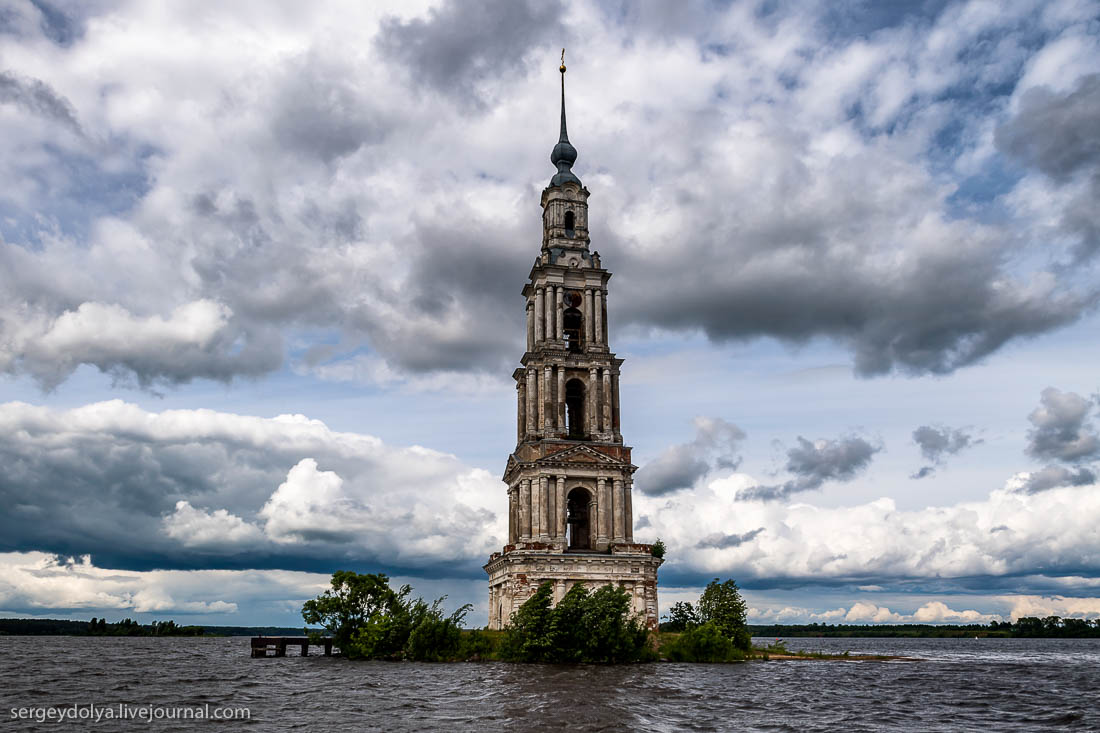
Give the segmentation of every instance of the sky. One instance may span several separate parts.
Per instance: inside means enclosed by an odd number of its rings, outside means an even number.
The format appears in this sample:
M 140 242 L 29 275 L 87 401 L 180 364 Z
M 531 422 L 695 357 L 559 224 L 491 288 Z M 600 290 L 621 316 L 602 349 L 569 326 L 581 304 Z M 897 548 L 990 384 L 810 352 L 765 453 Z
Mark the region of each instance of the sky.
M 386 573 L 424 597 L 474 604 L 470 624 L 487 620 L 486 559 L 506 542 L 507 494 L 500 477 L 515 440 L 514 370 L 525 346 L 522 288 L 541 243 L 540 194 L 554 172 L 548 158 L 558 133 L 559 55 L 566 47 L 567 105 L 577 173 L 589 190 L 592 245 L 609 271 L 610 342 L 622 366 L 622 434 L 635 453 L 634 537 L 669 547 L 659 576 L 662 612 L 717 578 L 737 580 L 755 623 L 984 622 L 1030 616 L 1100 617 L 1100 315 L 1100 2 L 646 2 L 538 1 L 149 3 L 0 0 L 0 504 L 0 611 L 2 615 L 300 625 L 300 603 L 322 591 L 334 569 Z

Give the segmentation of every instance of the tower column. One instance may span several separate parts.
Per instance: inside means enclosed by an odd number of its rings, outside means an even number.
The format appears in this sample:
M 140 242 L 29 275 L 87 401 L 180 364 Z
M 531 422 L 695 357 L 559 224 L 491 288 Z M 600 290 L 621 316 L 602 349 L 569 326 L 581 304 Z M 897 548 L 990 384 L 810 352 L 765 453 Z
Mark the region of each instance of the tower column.
M 533 367 L 526 368 L 526 387 L 525 391 L 526 403 L 526 430 L 528 434 L 533 434 L 536 429 L 536 420 L 537 410 L 536 406 L 537 392 L 537 388 L 536 383 L 537 375 Z
M 595 342 L 600 345 L 604 345 L 603 320 L 603 295 L 602 290 L 596 289 L 593 293 L 594 307 L 593 305 L 594 314 Z
M 555 286 L 556 301 L 555 318 L 555 338 L 559 341 L 564 339 L 563 323 L 564 303 L 564 291 L 563 286 Z
M 559 432 L 565 433 L 566 428 L 566 413 L 565 390 L 565 368 L 560 365 L 556 367 L 557 379 L 557 401 L 557 415 L 556 426 Z
M 536 289 L 534 312 L 535 334 L 535 343 L 542 343 L 544 339 L 544 316 L 545 312 L 544 299 L 544 289 L 540 287 Z
M 624 505 L 624 492 L 623 481 L 620 479 L 613 479 L 613 515 L 612 538 L 613 542 L 623 542 L 625 538 L 624 531 L 625 508 Z
M 611 398 L 610 394 L 611 390 L 610 373 L 605 367 L 602 371 L 601 418 L 601 427 L 603 433 L 611 433 Z
M 531 483 L 529 479 L 521 479 L 519 486 L 519 500 L 520 536 L 521 541 L 530 541 L 531 537 L 532 518 L 531 515 Z
M 597 409 L 599 394 L 599 384 L 597 380 L 597 367 L 590 367 L 589 372 L 588 394 L 586 396 L 586 413 L 587 431 L 590 435 L 598 432 L 597 416 L 598 414 Z
M 625 538 L 627 542 L 633 542 L 632 494 L 632 481 L 628 480 L 624 488 L 624 515 L 625 527 L 624 525 Z
M 533 304 L 529 298 L 525 309 L 526 317 L 527 351 L 531 351 L 534 349 L 535 339 L 534 314 Z
M 618 373 L 612 373 L 612 388 L 611 392 L 612 406 L 612 429 L 616 439 L 621 440 L 620 428 L 620 398 L 619 391 L 620 385 Z
M 508 544 L 515 544 L 517 537 L 517 512 L 516 487 L 510 487 L 508 490 L 508 500 L 509 504 L 508 519 Z
M 549 364 L 543 367 L 542 382 L 540 393 L 540 400 L 539 423 L 544 432 L 544 435 L 549 435 L 553 425 L 553 415 L 556 410 L 555 406 L 551 400 L 551 382 L 552 368 Z
M 558 538 L 564 538 L 565 534 L 565 524 L 567 509 L 565 495 L 565 477 L 558 476 L 556 482 L 556 512 L 555 535 Z
M 547 286 L 545 290 L 545 339 L 549 341 L 553 340 L 555 332 L 555 322 L 554 315 L 555 307 L 554 286 Z
M 583 302 L 584 312 L 583 316 L 585 327 L 585 344 L 589 344 L 593 343 L 593 333 L 594 335 L 593 324 L 592 291 L 593 290 L 586 288 L 584 292 Z
M 531 538 L 536 541 L 541 533 L 541 526 L 542 518 L 541 514 L 542 498 L 541 493 L 542 483 L 539 477 L 536 477 L 531 480 Z
M 605 548 L 608 542 L 608 531 L 609 509 L 610 499 L 606 479 L 600 476 L 597 480 L 597 548 L 601 549 Z
M 526 387 L 525 380 L 520 379 L 516 381 L 517 397 L 517 442 L 522 442 L 525 433 L 526 425 Z
M 544 540 L 549 540 L 549 492 L 548 490 L 549 476 L 541 476 L 539 479 L 539 501 L 540 499 L 539 514 L 540 519 L 539 528 L 539 539 Z

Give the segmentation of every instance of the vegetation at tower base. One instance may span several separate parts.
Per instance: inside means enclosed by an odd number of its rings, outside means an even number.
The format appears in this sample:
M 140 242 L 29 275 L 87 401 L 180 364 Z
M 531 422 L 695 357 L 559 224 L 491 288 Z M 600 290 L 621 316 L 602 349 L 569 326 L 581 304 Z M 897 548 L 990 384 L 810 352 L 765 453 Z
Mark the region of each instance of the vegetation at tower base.
M 672 661 L 693 662 L 722 662 L 743 660 L 752 650 L 751 637 L 746 623 L 747 607 L 734 580 L 720 582 L 717 578 L 707 585 L 695 607 L 687 602 L 676 602 L 670 611 L 669 621 L 660 625 L 663 632 L 682 632 L 677 635 L 663 635 L 660 649 L 662 656 Z
M 659 537 L 651 546 L 651 556 L 664 559 L 666 551 L 666 545 Z
M 336 571 L 331 580 L 331 589 L 304 604 L 301 615 L 308 624 L 320 624 L 332 634 L 334 643 L 346 657 L 356 659 L 408 659 L 418 661 L 446 661 L 466 658 L 462 624 L 471 606 L 466 604 L 445 617 L 441 608 L 445 596 L 429 604 L 420 598 L 410 599 L 411 587 L 406 585 L 395 591 L 389 585 L 389 578 L 384 574 L 360 574 L 349 571 Z
M 500 652 L 501 658 L 512 661 L 563 663 L 620 663 L 656 660 L 649 633 L 641 619 L 629 615 L 630 596 L 626 591 L 609 584 L 590 592 L 582 583 L 574 584 L 556 606 L 552 607 L 552 584 L 546 581 L 513 615 L 509 626 L 505 630 Z

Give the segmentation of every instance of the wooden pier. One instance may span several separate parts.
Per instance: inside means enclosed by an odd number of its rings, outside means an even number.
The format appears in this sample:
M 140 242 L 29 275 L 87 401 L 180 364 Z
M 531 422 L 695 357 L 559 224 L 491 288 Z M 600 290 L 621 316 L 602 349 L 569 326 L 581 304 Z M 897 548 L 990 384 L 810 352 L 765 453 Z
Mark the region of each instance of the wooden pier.
M 261 636 L 251 638 L 251 658 L 267 657 L 270 650 L 274 657 L 284 657 L 288 646 L 300 648 L 300 656 L 308 656 L 308 650 L 311 645 L 324 647 L 324 656 L 331 656 L 333 648 L 333 639 L 329 637 L 323 637 L 313 642 L 309 637 L 287 637 Z

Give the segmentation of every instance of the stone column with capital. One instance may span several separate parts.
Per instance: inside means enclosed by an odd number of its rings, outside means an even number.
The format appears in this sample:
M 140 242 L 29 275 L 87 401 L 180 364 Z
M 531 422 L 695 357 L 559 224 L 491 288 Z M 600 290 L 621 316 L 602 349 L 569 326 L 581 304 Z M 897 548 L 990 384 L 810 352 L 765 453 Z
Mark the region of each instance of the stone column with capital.
M 557 527 L 558 521 L 557 517 L 558 509 L 556 485 L 555 477 L 548 477 L 546 505 L 547 504 L 546 524 L 548 538 L 552 540 L 557 538 Z
M 556 406 L 552 400 L 552 366 L 546 365 L 543 370 L 543 377 L 542 392 L 540 395 L 540 405 L 542 409 L 540 412 L 540 422 L 544 430 L 544 434 L 549 435 L 553 428 L 556 411 Z
M 555 287 L 556 300 L 555 317 L 555 337 L 559 342 L 564 339 L 563 323 L 564 303 L 564 289 L 561 285 Z
M 525 394 L 526 400 L 526 431 L 529 435 L 535 433 L 536 428 L 537 406 L 536 408 L 537 388 L 536 383 L 537 379 L 537 375 L 534 367 L 528 367 L 525 372 L 526 384 Z
M 556 395 L 557 415 L 556 425 L 558 430 L 563 433 L 566 431 L 566 413 L 565 390 L 565 367 L 560 365 L 556 367 L 557 381 L 557 391 Z
M 585 344 L 592 344 L 594 332 L 593 324 L 592 289 L 585 289 L 584 294 L 584 314 L 583 314 L 585 333 Z
M 527 344 L 527 351 L 531 351 L 534 349 L 535 341 L 534 308 L 532 301 L 528 298 L 526 309 L 526 322 Z
M 624 500 L 625 502 L 623 481 L 617 478 L 613 480 L 613 497 L 612 504 L 613 506 L 612 541 L 622 543 L 625 539 L 624 527 L 625 513 Z
M 541 435 L 543 432 L 546 418 L 545 401 L 547 385 L 547 380 L 544 370 L 540 378 L 539 367 L 531 367 L 535 374 L 535 381 L 537 385 L 538 393 L 536 399 L 536 408 L 537 412 L 536 421 L 536 429 Z
M 531 483 L 529 479 L 521 479 L 519 485 L 519 507 L 520 529 L 520 539 L 525 542 L 531 539 L 532 520 L 531 513 Z
M 508 516 L 508 544 L 513 544 L 517 541 L 518 535 L 517 526 L 518 528 L 517 515 L 517 487 L 510 487 L 508 490 L 509 511 Z
M 517 394 L 517 442 L 522 442 L 526 431 L 526 387 L 525 380 L 517 380 L 516 384 Z
M 591 436 L 599 431 L 598 422 L 599 384 L 597 378 L 597 367 L 590 367 L 586 398 L 586 413 L 587 431 Z
M 555 536 L 559 538 L 565 538 L 565 526 L 567 511 L 565 492 L 565 478 L 559 475 L 556 480 L 556 513 Z
M 540 520 L 539 527 L 539 538 L 544 541 L 549 539 L 549 493 L 548 489 L 549 477 L 542 475 L 539 479 L 539 498 L 540 502 L 539 511 Z
M 541 513 L 542 501 L 542 483 L 538 477 L 536 477 L 530 480 L 531 486 L 531 538 L 536 541 L 542 533 L 542 517 Z
M 602 389 L 600 405 L 601 405 L 601 424 L 602 432 L 607 433 L 612 433 L 611 420 L 611 392 L 610 371 L 606 368 L 602 370 Z
M 625 538 L 626 542 L 633 542 L 632 494 L 632 482 L 627 480 L 624 490 L 624 502 Z
M 609 541 L 608 533 L 609 509 L 610 499 L 607 483 L 605 478 L 601 477 L 597 479 L 597 549 L 605 549 Z
M 545 294 L 545 337 L 546 341 L 553 341 L 556 329 L 554 316 L 555 308 L 554 286 L 547 286 Z
M 541 287 L 536 289 L 534 312 L 535 332 L 535 338 L 536 344 L 542 343 L 544 339 L 544 314 L 545 310 L 544 301 L 544 291 Z
M 603 291 L 598 289 L 593 291 L 593 299 L 594 303 L 593 308 L 594 315 L 595 343 L 602 345 L 606 342 L 604 340 L 603 317 Z

